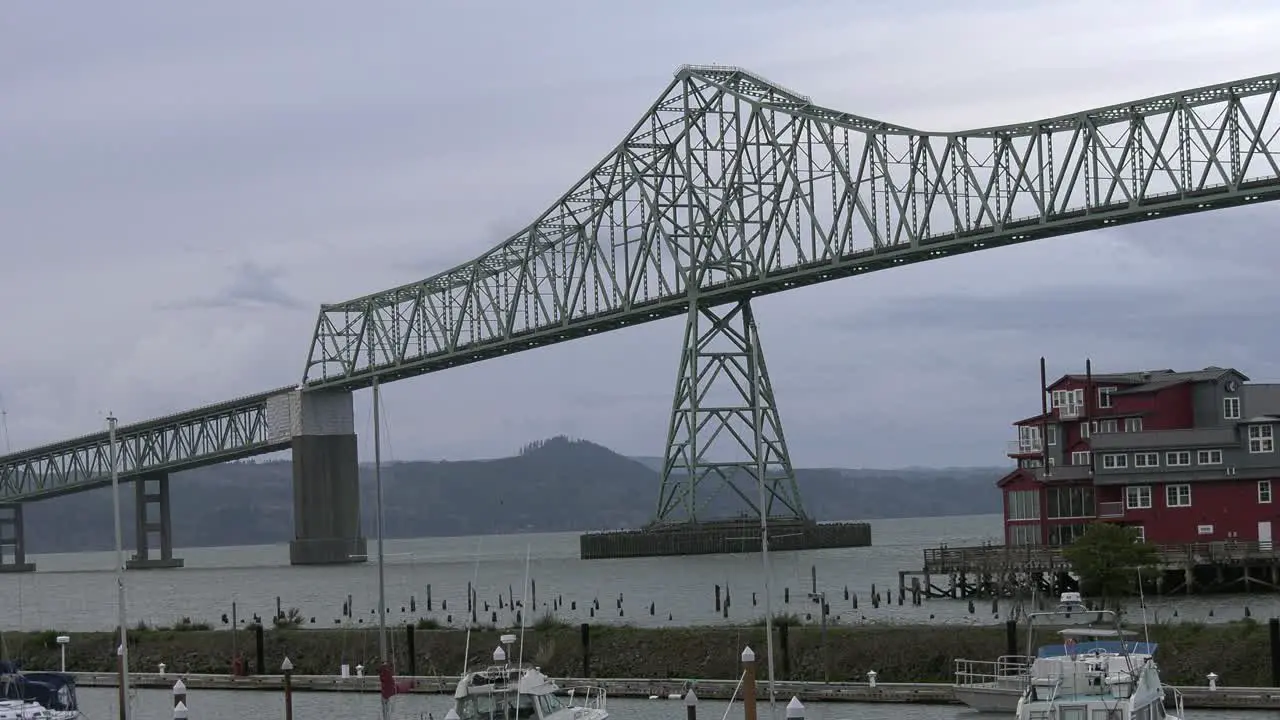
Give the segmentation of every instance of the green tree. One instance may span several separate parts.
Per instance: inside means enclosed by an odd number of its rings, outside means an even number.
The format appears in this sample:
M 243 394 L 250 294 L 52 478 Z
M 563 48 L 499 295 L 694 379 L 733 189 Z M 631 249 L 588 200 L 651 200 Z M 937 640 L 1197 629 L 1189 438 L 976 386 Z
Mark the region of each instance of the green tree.
M 1139 541 L 1136 529 L 1120 525 L 1099 522 L 1093 524 L 1069 546 L 1064 549 L 1063 555 L 1073 570 L 1080 578 L 1083 592 L 1102 596 L 1104 602 L 1131 592 L 1139 572 L 1158 565 L 1160 557 L 1155 546 Z

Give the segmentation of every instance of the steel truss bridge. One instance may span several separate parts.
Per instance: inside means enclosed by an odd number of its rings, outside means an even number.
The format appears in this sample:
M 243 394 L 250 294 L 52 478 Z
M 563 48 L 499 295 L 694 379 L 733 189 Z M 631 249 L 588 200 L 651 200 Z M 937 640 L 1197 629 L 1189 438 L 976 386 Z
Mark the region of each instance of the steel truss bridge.
M 614 149 L 532 223 L 476 260 L 415 283 L 320 308 L 301 384 L 121 428 L 123 477 L 185 468 L 282 449 L 291 443 L 287 419 L 272 421 L 271 405 L 303 391 L 353 390 L 569 340 L 674 316 L 687 318 L 655 522 L 695 520 L 713 495 L 728 490 L 753 514 L 763 511 L 755 493 L 757 477 L 768 487 L 763 513 L 805 518 L 749 302 L 755 296 L 919 262 L 1045 238 L 1280 198 L 1280 72 L 1035 121 L 961 132 L 925 132 L 834 110 L 739 67 L 685 66 Z M 0 457 L 0 501 L 19 502 L 95 487 L 108 479 L 105 432 Z M 737 402 L 710 401 L 712 388 L 730 388 Z

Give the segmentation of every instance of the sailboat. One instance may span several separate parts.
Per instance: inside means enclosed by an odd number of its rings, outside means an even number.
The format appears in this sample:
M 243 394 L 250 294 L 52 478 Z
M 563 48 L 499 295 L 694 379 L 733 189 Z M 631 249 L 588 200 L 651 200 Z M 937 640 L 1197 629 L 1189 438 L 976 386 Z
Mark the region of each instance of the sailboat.
M 381 474 L 381 427 L 380 386 L 376 375 L 372 383 L 372 402 L 374 445 L 374 468 L 376 507 L 375 519 L 376 531 L 376 561 L 378 576 L 379 655 L 380 709 L 381 720 L 390 720 L 390 700 L 396 695 L 408 691 L 413 684 L 396 681 L 388 653 L 388 640 L 386 616 L 387 602 L 385 593 L 383 498 Z

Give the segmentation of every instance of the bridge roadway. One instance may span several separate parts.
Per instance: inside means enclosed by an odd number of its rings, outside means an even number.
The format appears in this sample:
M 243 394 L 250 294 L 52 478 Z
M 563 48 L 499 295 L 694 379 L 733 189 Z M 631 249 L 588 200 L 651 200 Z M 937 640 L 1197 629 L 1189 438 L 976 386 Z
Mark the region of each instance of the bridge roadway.
M 121 474 L 126 479 L 156 479 L 154 494 L 138 482 L 137 504 L 161 506 L 157 530 L 167 547 L 167 473 L 291 447 L 295 463 L 295 562 L 347 562 L 362 555 L 350 393 L 373 382 L 396 380 L 654 320 L 686 314 L 691 328 L 708 308 L 838 278 L 1066 234 L 1280 199 L 1280 72 L 1041 120 L 963 132 L 928 133 L 834 110 L 739 67 L 685 66 L 618 146 L 528 227 L 475 260 L 427 279 L 320 309 L 301 384 L 121 428 Z M 101 486 L 109 475 L 104 432 L 0 457 L 0 571 L 25 569 L 21 503 Z M 682 441 L 673 434 L 667 443 L 668 470 Z M 722 428 L 689 422 L 710 437 Z M 767 383 L 761 362 L 750 384 Z M 148 562 L 145 543 L 139 542 L 140 568 Z M 780 434 L 774 443 L 791 469 Z

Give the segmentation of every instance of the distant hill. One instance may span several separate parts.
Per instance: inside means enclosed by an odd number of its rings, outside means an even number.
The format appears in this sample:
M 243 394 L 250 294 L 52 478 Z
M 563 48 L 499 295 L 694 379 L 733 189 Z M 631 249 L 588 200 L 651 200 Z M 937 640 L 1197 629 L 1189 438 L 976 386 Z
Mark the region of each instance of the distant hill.
M 405 462 L 385 465 L 383 475 L 387 537 L 410 537 L 570 531 L 639 527 L 651 518 L 659 487 L 660 458 L 627 458 L 595 443 L 559 437 L 531 444 L 514 457 L 476 461 Z M 281 543 L 293 538 L 291 467 L 288 461 L 229 463 L 173 475 L 171 486 L 175 544 L 181 547 Z M 1006 468 L 973 468 L 882 470 L 811 469 L 796 471 L 804 505 L 819 521 L 975 514 L 1000 511 L 1001 499 L 993 484 Z M 109 549 L 114 532 L 109 488 L 38 502 L 27 507 L 26 528 L 29 552 L 66 552 Z M 361 466 L 362 506 L 366 531 L 372 532 L 374 507 L 372 466 Z M 133 493 L 121 493 L 127 544 L 132 545 Z

